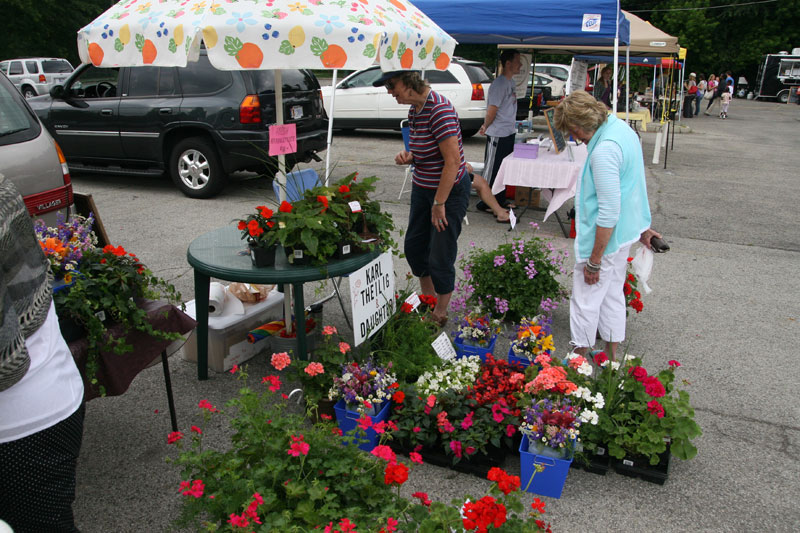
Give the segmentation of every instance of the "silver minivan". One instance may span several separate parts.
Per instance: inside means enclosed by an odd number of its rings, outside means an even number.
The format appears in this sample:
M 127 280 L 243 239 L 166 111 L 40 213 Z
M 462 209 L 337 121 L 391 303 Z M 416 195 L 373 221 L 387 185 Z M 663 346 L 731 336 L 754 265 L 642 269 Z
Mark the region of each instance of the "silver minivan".
M 12 181 L 23 196 L 29 212 L 34 219 L 42 218 L 49 226 L 55 226 L 58 211 L 66 217 L 73 202 L 73 191 L 68 167 L 63 154 L 57 144 L 36 116 L 20 93 L 4 75 L 0 73 L 0 173 Z
M 74 69 L 67 59 L 57 58 L 24 58 L 20 59 L 0 61 L 0 72 L 6 75 L 26 98 L 31 98 L 36 96 L 48 94 L 52 86 L 63 84 Z

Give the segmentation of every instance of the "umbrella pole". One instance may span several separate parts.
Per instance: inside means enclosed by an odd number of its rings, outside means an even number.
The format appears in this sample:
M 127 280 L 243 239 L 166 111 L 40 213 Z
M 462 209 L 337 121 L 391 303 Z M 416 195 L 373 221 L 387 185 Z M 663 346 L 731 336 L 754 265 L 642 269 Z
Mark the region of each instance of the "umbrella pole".
M 274 75 L 276 122 L 279 126 L 284 124 L 284 116 L 282 92 L 282 73 L 280 69 L 274 69 Z M 284 319 L 285 329 L 288 335 L 292 333 L 291 309 L 292 295 L 292 285 L 288 283 L 284 285 Z M 276 177 L 279 183 L 279 201 L 282 202 L 286 200 L 286 163 L 284 154 L 278 154 L 278 172 Z M 300 316 L 302 316 L 302 310 L 300 310 Z
M 612 110 L 615 116 L 617 112 L 617 105 L 618 97 L 617 93 L 618 89 L 618 84 L 619 42 L 619 21 L 617 17 L 616 30 L 614 42 L 614 59 L 613 63 L 614 67 L 614 74 L 612 88 L 613 86 L 613 101 Z
M 324 185 L 328 185 L 330 174 L 330 157 L 332 140 L 333 120 L 335 109 L 335 93 L 337 82 L 338 69 L 333 69 L 333 75 L 331 89 L 331 107 L 330 105 L 331 112 L 328 118 L 329 122 L 327 136 L 327 146 L 325 162 L 325 172 Z
M 626 64 L 625 83 L 626 95 L 625 93 L 626 113 L 626 122 L 630 121 L 629 120 L 630 102 L 630 83 L 629 79 L 630 57 L 630 44 L 626 48 Z

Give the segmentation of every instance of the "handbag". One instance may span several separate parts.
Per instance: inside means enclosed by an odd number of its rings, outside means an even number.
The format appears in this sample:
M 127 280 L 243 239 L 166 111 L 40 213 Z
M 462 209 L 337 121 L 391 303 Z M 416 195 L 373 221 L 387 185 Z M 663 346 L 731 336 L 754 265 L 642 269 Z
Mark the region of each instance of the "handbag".
M 703 97 L 704 100 L 712 100 L 714 96 L 714 91 L 710 90 L 706 91 Z

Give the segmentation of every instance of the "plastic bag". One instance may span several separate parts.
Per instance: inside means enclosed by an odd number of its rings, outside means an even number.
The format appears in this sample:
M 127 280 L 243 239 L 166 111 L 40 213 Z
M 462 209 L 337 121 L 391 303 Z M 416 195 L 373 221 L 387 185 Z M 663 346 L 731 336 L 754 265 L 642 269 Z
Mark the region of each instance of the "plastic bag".
M 247 303 L 255 303 L 263 300 L 267 298 L 268 294 L 274 286 L 272 285 L 261 285 L 255 284 L 234 282 L 229 285 L 228 291 L 241 301 Z
M 633 258 L 631 265 L 638 279 L 640 288 L 644 291 L 645 294 L 649 294 L 652 290 L 647 283 L 652 270 L 654 253 L 648 248 L 644 246 L 640 246 Z

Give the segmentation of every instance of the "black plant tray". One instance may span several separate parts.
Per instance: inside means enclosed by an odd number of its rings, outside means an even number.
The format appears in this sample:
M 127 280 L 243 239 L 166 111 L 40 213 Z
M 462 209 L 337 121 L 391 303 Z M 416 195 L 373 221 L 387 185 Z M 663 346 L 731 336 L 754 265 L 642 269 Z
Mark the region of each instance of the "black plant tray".
M 422 448 L 419 452 L 422 456 L 424 462 L 430 464 L 477 476 L 482 479 L 486 479 L 487 474 L 492 467 L 502 467 L 506 454 L 506 450 L 492 446 L 487 447 L 488 454 L 476 453 L 468 459 L 463 458 L 456 464 L 452 464 L 452 457 L 444 453 L 434 449 L 428 448 Z M 414 451 L 413 447 L 407 447 L 406 445 L 392 441 L 388 444 L 396 452 L 407 456 L 410 452 Z
M 585 470 L 585 471 L 599 475 L 605 475 L 610 469 L 610 456 L 605 453 L 601 455 L 592 454 L 588 453 L 584 453 L 583 456 L 576 456 L 570 465 L 570 468 Z
M 612 465 L 616 472 L 622 475 L 633 477 L 638 477 L 646 481 L 657 484 L 662 485 L 667 482 L 670 462 L 670 449 L 668 443 L 666 451 L 659 455 L 659 463 L 656 465 L 651 465 L 646 457 L 636 456 L 627 456 L 621 460 L 612 457 Z

